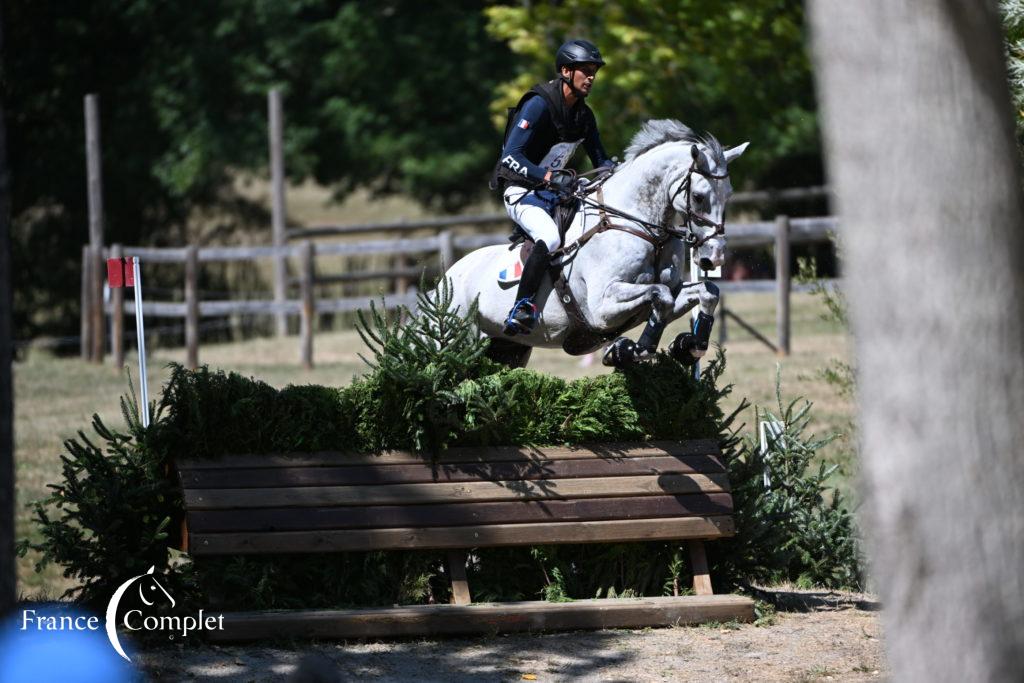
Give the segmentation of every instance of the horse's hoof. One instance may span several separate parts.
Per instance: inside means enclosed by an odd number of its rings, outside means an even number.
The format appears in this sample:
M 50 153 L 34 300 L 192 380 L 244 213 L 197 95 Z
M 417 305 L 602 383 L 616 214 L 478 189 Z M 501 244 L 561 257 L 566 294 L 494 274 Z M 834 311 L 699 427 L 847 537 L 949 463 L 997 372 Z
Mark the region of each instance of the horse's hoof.
M 623 337 L 619 337 L 609 345 L 602 359 L 603 365 L 611 367 L 621 368 L 632 364 L 636 357 L 636 344 L 630 339 Z
M 670 344 L 668 348 L 669 354 L 677 361 L 686 366 L 692 366 L 696 364 L 704 352 L 698 349 L 697 338 L 691 333 L 685 332 L 678 335 Z
M 634 352 L 634 360 L 638 362 L 649 362 L 654 361 L 657 357 L 657 348 L 655 347 L 645 348 L 637 346 Z

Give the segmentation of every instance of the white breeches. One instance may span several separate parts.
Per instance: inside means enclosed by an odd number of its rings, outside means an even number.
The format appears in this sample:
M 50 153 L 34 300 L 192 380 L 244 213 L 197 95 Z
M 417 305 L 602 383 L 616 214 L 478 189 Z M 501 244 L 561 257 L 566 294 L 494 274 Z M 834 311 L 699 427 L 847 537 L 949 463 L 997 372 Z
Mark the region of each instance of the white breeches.
M 555 250 L 561 246 L 559 231 L 554 221 L 546 210 L 542 208 L 545 204 L 544 200 L 536 197 L 535 193 L 519 186 L 508 186 L 504 192 L 504 203 L 508 216 L 525 230 L 535 242 L 544 241 L 549 250 Z

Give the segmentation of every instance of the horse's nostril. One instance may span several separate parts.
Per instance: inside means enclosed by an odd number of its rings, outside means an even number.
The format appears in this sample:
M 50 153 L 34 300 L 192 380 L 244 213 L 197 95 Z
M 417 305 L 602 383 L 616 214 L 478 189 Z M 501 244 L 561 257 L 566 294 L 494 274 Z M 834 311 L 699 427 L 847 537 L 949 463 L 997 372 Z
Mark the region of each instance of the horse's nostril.
M 699 264 L 702 270 L 709 271 L 714 269 L 714 265 L 710 258 L 702 257 Z

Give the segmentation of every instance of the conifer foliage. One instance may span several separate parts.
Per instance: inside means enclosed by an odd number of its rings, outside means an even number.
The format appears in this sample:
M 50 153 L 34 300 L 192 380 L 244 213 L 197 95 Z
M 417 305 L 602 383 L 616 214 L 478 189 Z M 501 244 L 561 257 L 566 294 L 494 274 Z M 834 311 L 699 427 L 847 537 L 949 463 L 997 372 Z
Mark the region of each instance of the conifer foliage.
M 206 558 L 190 562 L 168 561 L 183 510 L 178 489 L 168 478 L 175 457 L 202 458 L 234 453 L 254 454 L 320 452 L 350 453 L 402 449 L 434 454 L 450 446 L 545 445 L 710 438 L 718 440 L 730 470 L 736 499 L 738 536 L 734 542 L 712 544 L 713 569 L 723 588 L 748 578 L 799 578 L 828 585 L 852 585 L 857 574 L 849 516 L 835 497 L 825 504 L 824 471 L 809 477 L 804 472 L 820 441 L 799 441 L 794 431 L 787 450 L 770 461 L 777 487 L 767 491 L 759 489 L 763 465 L 732 424 L 746 402 L 729 416 L 720 407 L 732 388 L 718 386 L 726 361 L 721 352 L 707 363 L 700 378 L 664 354 L 650 363 L 596 377 L 568 381 L 526 369 L 510 369 L 490 361 L 475 323 L 476 311 L 452 311 L 451 285 L 443 282 L 433 291 L 420 294 L 415 314 L 403 310 L 394 320 L 375 306 L 360 317 L 360 332 L 369 349 L 368 372 L 346 387 L 290 386 L 280 390 L 238 374 L 173 367 L 151 427 L 142 429 L 132 399 L 123 402 L 128 431 L 120 434 L 93 420 L 101 446 L 84 436 L 67 442 L 62 483 L 52 487 L 55 495 L 35 505 L 43 541 L 21 545 L 63 565 L 83 586 L 74 593 L 85 602 L 102 605 L 117 585 L 155 565 L 171 573 L 176 596 L 192 596 L 199 606 L 246 609 L 406 604 L 448 600 L 443 554 L 429 551 L 371 552 L 324 556 Z M 473 551 L 469 570 L 477 599 L 561 599 L 668 594 L 687 588 L 688 560 L 678 543 L 661 543 L 488 549 Z M 805 412 L 784 417 L 795 430 L 805 423 Z

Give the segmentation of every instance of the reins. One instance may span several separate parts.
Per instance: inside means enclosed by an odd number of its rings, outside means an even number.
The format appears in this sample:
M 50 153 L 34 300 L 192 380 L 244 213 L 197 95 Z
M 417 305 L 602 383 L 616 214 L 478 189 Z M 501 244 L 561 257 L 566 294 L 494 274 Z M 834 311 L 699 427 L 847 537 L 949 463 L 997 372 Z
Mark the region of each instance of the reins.
M 707 178 L 719 180 L 728 178 L 728 173 L 717 175 L 698 167 L 697 157 L 694 153 L 693 161 L 669 200 L 669 207 L 673 205 L 680 192 L 686 191 L 686 210 L 681 212 L 684 219 L 681 227 L 653 223 L 604 204 L 602 185 L 613 174 L 610 172 L 572 194 L 585 206 L 597 209 L 600 217 L 597 225 L 584 233 L 574 241 L 553 251 L 552 255 L 571 256 L 596 235 L 609 230 L 618 230 L 645 240 L 653 245 L 656 257 L 672 238 L 682 239 L 692 248 L 698 248 L 714 237 L 725 234 L 725 222 L 715 222 L 693 211 L 691 203 L 691 180 L 694 172 Z M 694 225 L 715 228 L 715 232 L 700 239 L 693 230 Z M 642 227 L 613 222 L 608 215 L 623 219 Z M 596 172 L 602 169 L 594 169 L 580 176 Z M 597 201 L 590 199 L 589 194 L 596 195 Z

